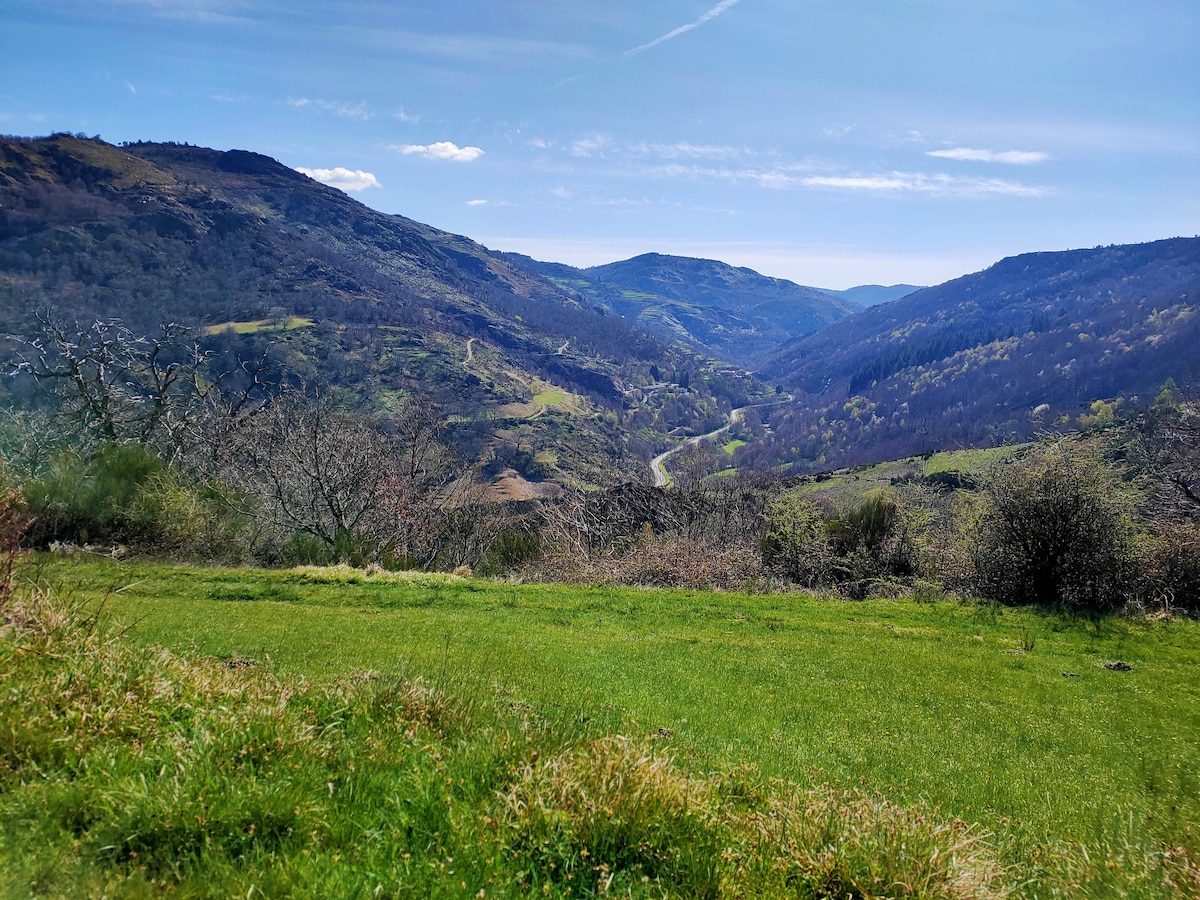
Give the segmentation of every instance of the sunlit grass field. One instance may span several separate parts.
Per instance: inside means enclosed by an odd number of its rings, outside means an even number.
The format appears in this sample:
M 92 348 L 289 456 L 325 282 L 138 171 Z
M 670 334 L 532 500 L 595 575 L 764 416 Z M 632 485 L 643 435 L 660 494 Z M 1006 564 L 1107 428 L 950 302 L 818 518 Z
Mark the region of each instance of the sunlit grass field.
M 862 785 L 900 803 L 926 802 L 951 815 L 1002 831 L 1018 844 L 1052 839 L 1096 843 L 1118 836 L 1196 848 L 1200 834 L 1200 628 L 1194 621 L 1091 620 L 949 600 L 846 603 L 794 595 L 753 595 L 513 584 L 439 576 L 368 576 L 349 570 L 223 570 L 100 561 L 59 561 L 44 573 L 81 600 L 105 602 L 108 615 L 132 626 L 131 639 L 221 658 L 255 660 L 276 671 L 321 681 L 367 671 L 427 680 L 451 694 L 509 698 L 605 732 L 651 735 L 687 770 L 702 773 L 751 764 L 766 777 Z M 1105 668 L 1121 661 L 1132 670 Z
M 1084 620 L 944 598 L 848 603 L 798 594 L 760 595 L 512 584 L 444 575 L 369 573 L 342 567 L 282 571 L 206 569 L 79 556 L 34 560 L 0 610 L 0 897 L 587 897 L 1000 898 L 1200 896 L 1197 677 L 1200 625 L 1190 620 Z

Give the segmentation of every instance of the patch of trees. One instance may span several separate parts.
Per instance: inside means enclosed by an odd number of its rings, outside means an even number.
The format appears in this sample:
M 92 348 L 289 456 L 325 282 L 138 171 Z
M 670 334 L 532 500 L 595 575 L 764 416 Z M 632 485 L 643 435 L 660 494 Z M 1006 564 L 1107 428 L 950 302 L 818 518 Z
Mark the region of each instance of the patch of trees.
M 906 369 L 949 357 L 960 351 L 1002 340 L 1023 332 L 1024 328 L 1019 329 L 1013 324 L 1003 323 L 987 327 L 970 329 L 948 329 L 931 338 L 915 341 L 901 340 L 891 345 L 874 357 L 859 365 L 850 376 L 848 392 L 854 394 Z
M 228 359 L 201 349 L 180 326 L 167 326 L 156 340 L 138 336 L 120 322 L 99 322 L 78 333 L 47 322 L 42 336 L 27 343 L 12 376 L 36 380 L 50 394 L 43 410 L 7 411 L 2 432 L 5 465 L 20 483 L 34 522 L 28 534 L 35 544 L 131 544 L 145 549 L 266 560 L 373 560 L 415 566 L 468 565 L 479 562 L 488 542 L 480 537 L 494 511 L 481 505 L 477 480 L 446 443 L 444 415 L 431 401 L 409 399 L 382 422 L 341 411 L 328 394 L 290 385 L 265 356 L 227 369 Z

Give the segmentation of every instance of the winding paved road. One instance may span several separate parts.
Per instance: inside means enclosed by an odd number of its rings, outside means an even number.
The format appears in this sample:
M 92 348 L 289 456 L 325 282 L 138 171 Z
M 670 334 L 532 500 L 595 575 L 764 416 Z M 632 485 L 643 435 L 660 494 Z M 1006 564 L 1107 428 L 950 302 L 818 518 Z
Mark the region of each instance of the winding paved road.
M 655 487 L 666 487 L 672 482 L 665 466 L 666 459 L 675 454 L 679 453 L 704 441 L 715 437 L 729 430 L 741 420 L 745 407 L 731 410 L 729 414 L 729 421 L 721 427 L 710 432 L 687 439 L 680 444 L 655 457 L 650 463 L 650 467 L 653 474 Z
M 671 479 L 665 465 L 666 460 L 673 455 L 679 453 L 704 441 L 715 437 L 729 430 L 741 421 L 746 409 L 768 406 L 790 401 L 792 397 L 791 393 L 772 401 L 752 404 L 731 410 L 726 424 L 719 428 L 705 434 L 689 438 L 678 445 L 655 457 L 649 464 L 653 475 L 655 487 L 668 487 L 671 483 Z

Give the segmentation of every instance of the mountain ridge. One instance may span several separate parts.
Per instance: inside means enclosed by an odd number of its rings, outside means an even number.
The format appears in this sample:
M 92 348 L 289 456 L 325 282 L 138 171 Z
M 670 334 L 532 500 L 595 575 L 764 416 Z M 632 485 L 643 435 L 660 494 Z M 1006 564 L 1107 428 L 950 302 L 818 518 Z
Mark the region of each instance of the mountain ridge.
M 1028 439 L 1043 431 L 1089 426 L 1112 416 L 1118 407 L 1146 404 L 1169 378 L 1182 385 L 1200 377 L 1200 238 L 1174 238 L 1142 244 L 1023 254 L 998 261 L 990 267 L 864 311 L 816 333 L 784 344 L 762 370 L 764 377 L 797 395 L 797 403 L 770 416 L 771 433 L 743 459 L 790 463 L 802 470 L 895 457 L 955 446 L 976 446 Z
M 647 253 L 628 259 L 583 269 L 506 254 L 584 300 L 595 303 L 659 335 L 747 367 L 755 367 L 779 342 L 816 330 L 858 311 L 860 306 L 830 292 L 761 274 L 747 267 L 736 267 L 718 260 Z
M 406 393 L 427 392 L 451 414 L 461 446 L 499 471 L 512 467 L 521 477 L 590 485 L 648 478 L 645 462 L 683 437 L 709 432 L 725 423 L 732 407 L 750 406 L 729 444 L 739 466 L 807 471 L 940 449 L 1025 439 L 1044 430 L 1085 426 L 1152 398 L 1167 378 L 1183 384 L 1200 374 L 1200 238 L 1014 256 L 979 271 L 863 310 L 826 292 L 713 260 L 652 254 L 585 269 L 489 250 L 476 242 L 400 216 L 383 214 L 262 154 L 170 143 L 114 145 L 77 136 L 0 140 L 0 329 L 26 336 L 36 330 L 35 311 L 51 305 L 79 319 L 119 316 L 146 328 L 184 317 L 218 350 L 272 352 L 295 378 L 324 380 L 365 410 L 384 412 Z M 755 404 L 768 390 L 745 370 L 755 367 L 794 403 Z M 0 383 L 15 401 L 30 400 L 11 380 Z
M 7 300 L 0 309 L 0 332 L 36 334 L 36 311 L 52 307 L 67 319 L 121 318 L 146 333 L 171 320 L 193 325 L 208 346 L 227 351 L 269 350 L 294 377 L 327 382 L 367 410 L 387 411 L 403 394 L 426 393 L 453 417 L 462 448 L 502 464 L 515 460 L 523 476 L 589 484 L 648 477 L 643 462 L 665 445 L 669 429 L 700 429 L 723 420 L 732 402 L 754 388 L 750 380 L 693 353 L 682 354 L 611 314 L 576 299 L 534 273 L 504 261 L 474 241 L 405 218 L 381 213 L 264 155 L 241 150 L 222 151 L 174 143 L 111 144 L 68 134 L 36 139 L 0 139 L 0 287 Z M 283 320 L 307 323 L 290 330 L 231 326 Z

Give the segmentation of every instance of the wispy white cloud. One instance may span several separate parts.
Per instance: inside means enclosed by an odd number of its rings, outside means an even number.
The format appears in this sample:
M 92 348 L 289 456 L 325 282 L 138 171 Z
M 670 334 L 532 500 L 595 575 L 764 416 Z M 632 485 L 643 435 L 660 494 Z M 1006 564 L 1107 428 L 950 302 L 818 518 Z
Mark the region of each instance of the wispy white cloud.
M 1049 154 L 1039 151 L 1022 151 L 1018 150 L 1000 151 L 962 147 L 948 149 L 928 151 L 927 155 L 932 157 L 963 161 L 998 163 L 1017 165 L 1028 165 L 1041 162 L 1049 158 Z
M 137 95 L 137 89 L 135 85 L 128 81 L 126 81 L 125 85 L 131 94 Z
M 570 151 L 573 156 L 580 157 L 604 156 L 605 152 L 614 146 L 614 142 L 609 138 L 602 135 L 573 141 L 570 146 Z
M 299 109 L 308 108 L 335 115 L 342 118 L 365 120 L 373 118 L 374 112 L 370 110 L 365 102 L 351 103 L 301 97 L 299 98 L 289 98 L 285 101 L 288 106 Z
M 629 57 L 643 52 L 697 28 L 720 15 L 737 4 L 740 0 L 722 0 L 718 4 L 707 11 L 694 21 L 674 29 L 647 43 L 626 51 L 622 56 Z
M 481 206 L 489 204 L 487 199 L 474 199 L 472 200 L 466 201 L 466 205 L 471 206 Z
M 365 27 L 346 27 L 338 30 L 337 38 L 356 48 L 373 47 L 392 53 L 402 53 L 408 56 L 430 57 L 468 63 L 509 65 L 549 59 L 582 59 L 593 55 L 592 49 L 581 44 L 483 34 L 453 33 L 435 33 L 401 29 Z
M 619 142 L 606 135 L 596 135 L 572 141 L 569 147 L 571 155 L 584 158 L 612 156 L 627 157 L 652 157 L 669 160 L 680 159 L 728 159 L 754 155 L 748 148 L 723 145 L 699 144 L 683 141 L 671 143 L 649 142 Z
M 485 153 L 483 149 L 473 146 L 460 147 L 451 141 L 442 141 L 424 145 L 411 144 L 395 147 L 400 153 L 407 155 L 417 155 L 428 159 L 461 162 L 469 162 L 477 159 Z
M 46 121 L 46 115 L 41 113 L 25 113 L 17 114 L 0 112 L 0 122 L 23 122 L 40 123 Z
M 839 139 L 848 136 L 851 132 L 855 130 L 856 125 L 841 125 L 829 126 L 821 130 L 821 136 L 828 139 Z
M 226 91 L 210 95 L 210 99 L 219 102 L 234 103 L 243 102 L 249 99 L 249 95 L 245 94 L 236 94 Z
M 796 179 L 795 183 L 805 187 L 883 193 L 913 193 L 974 198 L 1001 196 L 1031 198 L 1047 196 L 1055 192 L 1051 188 L 1032 186 L 1000 179 L 965 178 L 942 174 L 927 175 L 923 173 L 894 172 L 885 174 L 838 176 L 810 175 Z
M 346 191 L 360 191 L 368 189 L 382 187 L 374 174 L 361 170 L 351 170 L 343 167 L 327 168 L 314 168 L 296 167 L 296 171 L 324 184 Z
M 1054 193 L 1053 189 L 1000 179 L 963 177 L 940 173 L 930 174 L 913 172 L 863 173 L 844 174 L 830 173 L 827 165 L 810 162 L 768 167 L 711 166 L 676 163 L 652 166 L 630 167 L 623 174 L 639 177 L 724 181 L 750 183 L 766 189 L 820 189 L 899 194 L 903 193 L 974 198 L 1007 196 L 1031 198 L 1047 196 Z
M 392 112 L 393 117 L 404 123 L 419 123 L 422 116 L 409 113 L 403 106 L 398 106 Z
M 250 4 L 237 0 L 90 0 L 89 5 L 95 6 L 107 5 L 111 7 L 139 7 L 149 10 L 151 15 L 168 18 L 216 24 L 243 23 L 249 21 L 245 14 L 252 10 L 246 9 Z
M 682 178 L 693 180 L 718 180 L 755 183 L 764 188 L 786 188 L 799 186 L 802 182 L 798 174 L 814 171 L 813 164 L 796 164 L 776 166 L 772 168 L 750 167 L 719 167 L 674 162 L 661 165 L 634 167 L 625 173 L 639 177 Z
M 555 197 L 562 200 L 571 199 L 573 193 L 564 186 L 560 185 L 550 189 L 550 193 Z
M 668 159 L 690 158 L 726 159 L 750 154 L 747 149 L 721 145 L 699 145 L 684 141 L 670 144 L 644 142 L 631 145 L 629 149 L 634 153 Z
M 906 171 L 850 172 L 832 160 L 815 158 L 791 161 L 780 159 L 776 153 L 720 144 L 629 142 L 601 134 L 573 141 L 566 147 L 571 156 L 592 161 L 580 166 L 606 169 L 609 175 L 620 177 L 744 183 L 771 190 L 811 189 L 971 198 L 1002 197 L 1044 197 L 1055 193 L 1055 188 L 1025 184 L 1014 180 Z M 984 159 L 1013 164 L 1028 164 L 1048 158 L 1048 154 L 1025 151 L 996 152 L 960 148 L 956 151 L 932 151 L 930 156 L 953 159 Z

